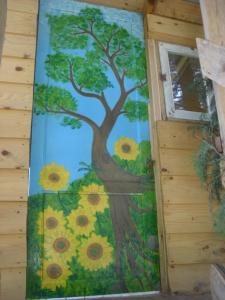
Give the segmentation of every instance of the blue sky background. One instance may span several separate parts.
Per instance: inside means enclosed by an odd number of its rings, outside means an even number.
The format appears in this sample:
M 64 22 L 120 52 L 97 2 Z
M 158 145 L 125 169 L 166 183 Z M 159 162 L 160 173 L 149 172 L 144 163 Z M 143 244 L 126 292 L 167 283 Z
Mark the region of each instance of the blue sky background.
M 31 161 L 30 184 L 30 194 L 35 194 L 43 190 L 38 184 L 40 170 L 46 165 L 53 162 L 59 165 L 63 165 L 70 173 L 70 182 L 83 176 L 83 172 L 78 172 L 80 162 L 91 163 L 92 131 L 88 125 L 82 123 L 82 128 L 73 130 L 69 127 L 61 126 L 62 116 L 39 116 L 33 115 L 32 134 Z M 70 84 L 57 83 L 48 78 L 45 71 L 45 65 L 46 55 L 54 53 L 49 43 L 50 35 L 46 14 L 78 14 L 80 10 L 87 6 L 96 7 L 96 6 L 83 3 L 72 0 L 41 0 L 39 23 L 39 29 L 37 55 L 36 76 L 36 83 L 60 86 L 68 90 L 75 96 L 78 101 L 78 112 L 90 117 L 99 125 L 104 118 L 104 110 L 98 102 L 92 99 L 87 99 L 76 94 Z M 114 153 L 114 145 L 116 141 L 122 137 L 128 137 L 132 138 L 138 143 L 144 140 L 150 140 L 148 122 L 130 122 L 124 116 L 120 116 L 114 128 L 108 141 L 108 150 L 112 156 Z M 141 14 L 105 7 L 98 6 L 104 14 L 107 22 L 114 22 L 123 27 L 144 41 L 143 32 L 143 20 Z M 107 89 L 105 92 L 110 106 L 113 107 L 118 97 L 118 87 L 111 72 L 108 72 L 111 82 L 114 84 L 114 88 Z M 135 91 L 130 98 L 137 100 L 142 97 Z M 127 88 L 135 86 L 132 81 L 126 81 Z M 82 55 L 82 51 L 74 50 L 73 54 Z

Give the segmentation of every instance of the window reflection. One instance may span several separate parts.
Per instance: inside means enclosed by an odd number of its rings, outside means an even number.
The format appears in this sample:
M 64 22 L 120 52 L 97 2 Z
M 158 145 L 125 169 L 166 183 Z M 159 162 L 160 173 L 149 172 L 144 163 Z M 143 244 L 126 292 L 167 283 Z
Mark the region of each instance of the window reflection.
M 206 90 L 205 83 L 202 76 L 200 64 L 198 58 L 194 57 L 187 56 L 175 54 L 176 53 L 168 52 L 169 60 L 170 70 L 172 82 L 173 95 L 173 99 L 175 107 L 175 110 L 181 110 L 197 112 L 207 112 L 206 96 Z

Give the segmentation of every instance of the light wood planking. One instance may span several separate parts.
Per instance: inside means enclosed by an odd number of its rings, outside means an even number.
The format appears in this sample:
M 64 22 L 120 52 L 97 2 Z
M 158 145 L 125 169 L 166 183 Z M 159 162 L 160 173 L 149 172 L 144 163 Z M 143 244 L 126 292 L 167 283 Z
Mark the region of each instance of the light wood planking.
M 6 33 L 20 34 L 22 35 L 35 36 L 36 34 L 36 20 L 36 15 L 32 14 L 25 13 L 23 12 L 19 12 L 8 10 L 7 16 L 6 29 Z
M 0 141 L 0 168 L 3 169 L 12 169 L 28 169 L 29 167 L 29 140 L 21 139 L 5 139 L 1 138 Z
M 36 38 L 37 37 L 29 36 L 25 36 L 13 34 L 6 34 L 5 37 L 3 51 L 3 56 L 22 58 L 30 59 L 29 58 L 35 59 Z
M 0 242 L 1 248 L 0 255 L 1 269 L 8 268 L 25 267 L 26 265 L 26 235 L 24 234 L 20 234 L 18 235 L 0 235 Z
M 201 39 L 197 39 L 197 43 L 200 61 L 203 75 L 209 78 L 218 84 L 224 87 L 225 89 L 225 47 L 223 46 L 219 46 L 210 42 L 206 40 Z
M 2 61 L 0 68 L 0 82 L 20 83 L 25 84 L 33 84 L 34 80 L 34 60 L 27 59 L 13 58 L 4 57 L 3 56 Z
M 24 85 L 5 83 L 1 83 L 0 81 L 0 109 L 4 109 L 25 110 L 32 111 L 33 93 L 33 86 L 31 85 Z
M 157 124 L 159 140 L 159 146 L 162 148 L 185 149 L 183 150 L 193 149 L 197 149 L 201 140 L 201 136 L 199 130 L 198 124 L 184 122 L 166 121 L 158 121 Z
M 0 234 L 8 235 L 9 234 L 17 234 L 26 233 L 26 227 L 27 207 L 27 203 L 25 202 L 16 202 L 12 203 L 4 202 L 0 202 Z
M 197 177 L 185 176 L 162 176 L 163 197 L 165 205 L 166 204 L 194 204 L 192 205 L 199 204 L 208 204 L 208 196 L 209 198 L 208 192 L 204 186 L 202 186 L 202 185 Z
M 205 233 L 209 233 L 213 232 L 213 225 L 212 214 L 209 210 L 208 203 L 197 205 L 189 204 L 185 204 L 181 205 L 177 204 L 173 204 L 165 205 L 164 208 L 165 221 L 166 233 Z
M 168 18 L 151 14 L 147 15 L 148 31 L 148 36 L 153 39 L 161 41 L 180 44 L 192 47 L 196 47 L 196 37 L 203 38 L 203 30 L 202 26 Z
M 183 0 L 172 0 L 174 1 L 168 0 L 156 0 L 155 2 L 154 9 L 154 13 L 158 15 L 165 16 L 171 18 L 185 21 L 193 23 L 202 24 L 202 20 L 200 7 L 199 4 L 191 3 L 187 1 Z
M 187 265 L 170 265 L 169 268 L 169 280 L 171 291 L 175 293 L 177 292 L 200 293 L 205 292 L 209 290 L 209 280 L 210 264 L 191 264 Z
M 24 300 L 25 298 L 26 290 L 25 286 L 26 278 L 26 269 L 24 268 L 17 268 L 15 269 L 4 269 L 0 270 L 0 287 L 1 285 L 0 294 L 0 299 L 5 300 Z
M 31 120 L 31 113 L 26 111 L 6 110 L 0 110 L 0 138 L 30 138 Z
M 30 13 L 33 14 L 37 14 L 38 12 L 38 0 L 8 0 L 7 3 L 8 1 L 7 5 L 9 10 L 24 12 Z
M 162 149 L 161 147 L 160 151 L 161 169 L 161 173 L 164 175 L 170 175 L 191 176 L 196 176 L 196 172 L 194 169 L 193 164 L 194 154 L 192 150 Z
M 168 260 L 169 264 L 192 264 L 199 263 L 204 264 L 224 262 L 225 260 L 225 240 L 223 236 L 216 235 L 215 233 L 184 233 L 180 234 L 167 234 L 168 256 Z
M 27 200 L 28 190 L 28 171 L 26 170 L 16 170 L 4 169 L 0 169 L 0 202 L 3 201 L 25 201 Z

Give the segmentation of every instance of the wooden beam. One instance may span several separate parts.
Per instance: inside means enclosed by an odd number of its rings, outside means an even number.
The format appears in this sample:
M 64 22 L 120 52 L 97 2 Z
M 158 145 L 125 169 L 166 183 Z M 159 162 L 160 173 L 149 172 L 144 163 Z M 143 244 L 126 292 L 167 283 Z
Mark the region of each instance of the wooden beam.
M 202 14 L 205 34 L 206 39 L 219 46 L 223 46 L 225 43 L 225 0 L 200 0 Z M 214 82 L 214 88 L 216 100 L 217 109 L 218 113 L 220 128 L 221 136 L 224 149 L 225 147 L 225 88 L 221 86 Z
M 2 53 L 4 38 L 5 28 L 6 24 L 7 8 L 7 1 L 5 0 L 0 0 L 0 62 L 1 60 Z
M 147 15 L 148 33 L 148 38 L 171 43 L 179 44 L 192 47 L 196 47 L 196 37 L 204 37 L 202 26 L 197 24 L 193 24 L 182 21 L 177 20 L 152 14 Z
M 197 43 L 199 54 L 200 61 L 203 75 L 209 78 L 218 84 L 224 87 L 225 89 L 225 47 L 222 47 L 215 44 L 209 41 L 201 39 L 197 39 Z
M 153 13 L 159 15 L 175 19 L 198 24 L 202 24 L 202 20 L 200 7 L 199 4 L 195 3 L 191 3 L 187 1 L 183 0 L 156 0 L 155 3 Z

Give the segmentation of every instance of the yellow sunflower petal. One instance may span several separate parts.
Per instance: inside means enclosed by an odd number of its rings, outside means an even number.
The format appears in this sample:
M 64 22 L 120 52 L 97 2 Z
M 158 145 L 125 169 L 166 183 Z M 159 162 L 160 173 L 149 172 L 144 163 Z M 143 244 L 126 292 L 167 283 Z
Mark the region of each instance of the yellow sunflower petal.
M 66 287 L 66 285 L 68 278 L 72 273 L 69 269 L 65 262 L 64 264 L 63 264 L 53 260 L 49 261 L 45 260 L 43 262 L 43 266 L 42 270 L 37 272 L 38 275 L 41 276 L 41 285 L 43 289 L 48 289 L 54 291 L 55 291 L 57 287 Z
M 94 226 L 96 221 L 96 216 L 91 213 L 89 209 L 89 211 L 82 208 L 79 208 L 71 212 L 67 219 L 68 219 L 68 223 L 69 227 L 73 230 L 76 236 L 81 235 L 88 235 L 94 230 Z
M 104 212 L 105 209 L 109 207 L 108 198 L 108 196 L 105 191 L 103 185 L 99 185 L 94 183 L 87 186 L 83 186 L 79 192 L 80 198 L 79 204 L 83 207 L 83 209 L 87 211 L 91 211 L 92 213 L 99 212 Z
M 65 219 L 64 215 L 62 211 L 58 211 L 50 207 L 49 207 L 39 214 L 37 222 L 38 230 L 38 234 L 42 235 L 42 234 L 46 233 L 46 234 L 50 233 L 54 233 L 54 232 L 64 228 L 65 224 Z
M 96 271 L 103 268 L 103 269 L 107 267 L 111 264 L 113 260 L 112 255 L 113 250 L 112 246 L 108 242 L 106 237 L 98 236 L 94 234 L 92 234 L 92 236 L 87 240 L 83 241 L 81 246 L 79 250 L 79 254 L 78 261 L 83 268 L 90 271 Z
M 70 173 L 62 166 L 56 165 L 55 163 L 51 163 L 51 164 L 45 166 L 40 172 L 40 179 L 39 183 L 45 190 L 49 190 L 55 192 L 57 192 L 67 187 L 69 180 Z
M 55 261 L 63 262 L 70 261 L 74 255 L 75 257 L 78 246 L 78 242 L 75 237 L 75 236 L 71 234 L 68 230 L 60 230 L 58 231 L 57 231 L 52 234 L 46 234 L 44 237 L 44 255 L 46 258 L 50 258 Z
M 125 137 L 123 137 L 116 142 L 114 148 L 116 156 L 117 154 L 121 159 L 130 160 L 136 160 L 137 157 L 139 153 L 139 149 L 138 145 L 133 139 Z

